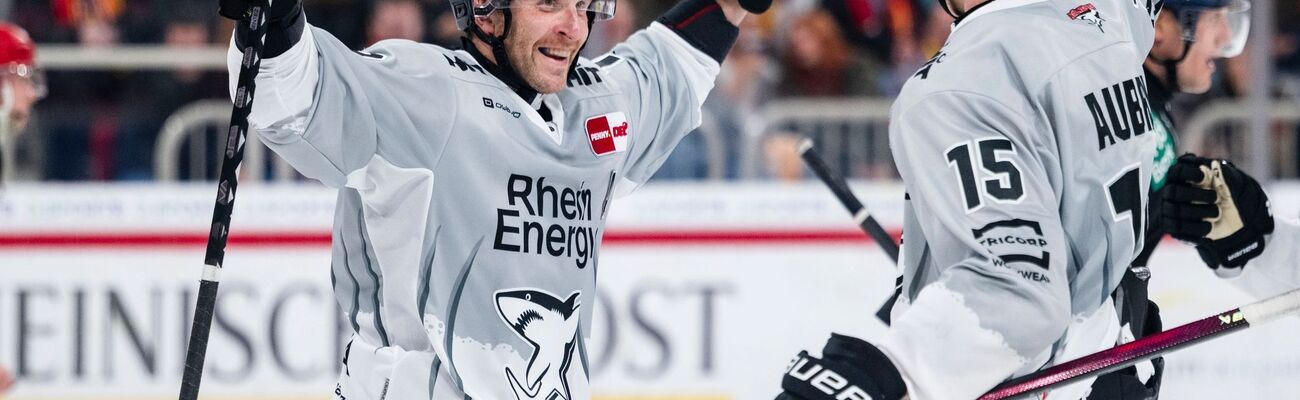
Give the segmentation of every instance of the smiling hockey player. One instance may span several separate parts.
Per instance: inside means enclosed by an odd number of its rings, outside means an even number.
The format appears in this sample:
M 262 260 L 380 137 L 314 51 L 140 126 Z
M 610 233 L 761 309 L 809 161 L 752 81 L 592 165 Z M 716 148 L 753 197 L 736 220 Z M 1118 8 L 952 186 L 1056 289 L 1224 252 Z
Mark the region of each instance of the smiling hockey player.
M 336 399 L 533 399 L 564 400 L 589 398 L 586 341 L 590 334 L 599 246 L 611 196 L 628 192 L 648 180 L 683 136 L 699 124 L 701 106 L 748 10 L 762 13 L 771 0 L 683 0 L 654 23 L 595 61 L 578 58 L 593 23 L 613 16 L 616 0 L 451 0 L 452 9 L 465 36 L 463 51 L 405 41 L 385 41 L 355 53 L 324 31 L 309 26 L 298 0 L 279 0 L 272 4 L 265 55 L 257 80 L 256 103 L 250 119 L 264 142 L 303 174 L 339 189 L 333 237 L 332 276 L 337 299 L 353 331 L 335 393 Z M 245 31 L 242 23 L 228 57 L 232 73 L 238 70 Z M 239 19 L 248 5 L 241 0 L 223 0 L 222 15 Z
M 1142 64 L 1152 45 L 1158 2 L 1141 0 L 939 0 L 956 19 L 946 46 L 908 81 L 891 109 L 890 144 L 909 195 L 905 204 L 902 295 L 892 312 L 893 325 L 875 344 L 835 334 L 826 345 L 820 358 L 801 352 L 783 378 L 781 399 L 876 399 L 965 400 L 975 398 L 1005 380 L 1117 344 L 1121 329 L 1111 295 L 1143 245 L 1155 137 Z M 1048 399 L 1081 399 L 1089 394 L 1091 382 L 1082 382 L 1050 392 Z

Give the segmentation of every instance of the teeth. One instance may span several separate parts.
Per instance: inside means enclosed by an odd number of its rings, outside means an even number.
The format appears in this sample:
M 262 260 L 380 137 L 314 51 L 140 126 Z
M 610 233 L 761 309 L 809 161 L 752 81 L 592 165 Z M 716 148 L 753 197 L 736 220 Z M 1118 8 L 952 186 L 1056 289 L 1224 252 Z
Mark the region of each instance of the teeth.
M 558 54 L 552 51 L 551 49 L 547 48 L 539 48 L 539 51 L 545 55 L 549 57 L 558 58 L 564 58 L 564 56 Z

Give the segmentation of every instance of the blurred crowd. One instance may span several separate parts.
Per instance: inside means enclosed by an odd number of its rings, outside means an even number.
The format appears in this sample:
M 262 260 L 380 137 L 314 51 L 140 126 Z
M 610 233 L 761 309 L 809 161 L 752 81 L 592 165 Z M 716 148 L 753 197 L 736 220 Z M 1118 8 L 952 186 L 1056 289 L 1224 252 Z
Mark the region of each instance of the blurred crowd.
M 952 20 L 931 0 L 778 0 L 774 12 L 747 19 L 707 105 L 702 134 L 689 136 L 667 162 L 658 179 L 742 176 L 739 152 L 763 152 L 768 162 L 758 167 L 757 177 L 797 178 L 802 171 L 793 155 L 794 135 L 768 135 L 756 146 L 743 146 L 764 121 L 754 117 L 774 101 L 793 98 L 893 97 L 906 79 L 943 45 Z M 180 68 L 160 70 L 47 69 L 48 96 L 37 105 L 31 126 L 16 144 L 21 179 L 55 181 L 106 181 L 154 179 L 154 150 L 163 122 L 179 108 L 201 99 L 227 99 L 226 70 Z M 157 45 L 177 48 L 227 46 L 232 26 L 216 16 L 214 0 L 14 0 L 7 19 L 27 29 L 38 44 L 73 44 L 88 47 Z M 309 23 L 327 30 L 353 48 L 361 49 L 382 39 L 401 38 L 459 47 L 460 37 L 444 0 L 305 0 Z M 1279 80 L 1278 93 L 1300 97 L 1300 20 L 1299 0 L 1277 0 L 1278 36 L 1273 46 L 1278 72 L 1289 79 Z M 614 20 L 597 23 L 585 51 L 588 56 L 603 53 L 670 7 L 673 0 L 621 0 Z M 1247 88 L 1241 66 L 1224 68 L 1216 96 L 1241 96 Z M 870 177 L 893 175 L 887 159 L 847 161 L 844 167 L 851 175 Z M 831 131 L 845 127 L 822 125 L 804 129 Z M 871 146 L 884 146 L 882 134 L 879 142 L 861 142 Z

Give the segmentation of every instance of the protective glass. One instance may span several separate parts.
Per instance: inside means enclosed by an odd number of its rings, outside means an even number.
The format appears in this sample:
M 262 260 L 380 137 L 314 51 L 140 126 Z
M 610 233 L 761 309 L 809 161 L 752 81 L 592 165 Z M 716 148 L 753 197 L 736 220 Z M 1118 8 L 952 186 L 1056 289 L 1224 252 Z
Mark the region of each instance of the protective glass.
M 530 7 L 534 7 L 547 12 L 556 12 L 568 8 L 575 8 L 581 12 L 594 14 L 594 21 L 601 21 L 613 18 L 616 6 L 616 0 L 492 0 L 487 6 L 475 8 L 474 13 L 476 17 L 485 17 L 497 9 Z

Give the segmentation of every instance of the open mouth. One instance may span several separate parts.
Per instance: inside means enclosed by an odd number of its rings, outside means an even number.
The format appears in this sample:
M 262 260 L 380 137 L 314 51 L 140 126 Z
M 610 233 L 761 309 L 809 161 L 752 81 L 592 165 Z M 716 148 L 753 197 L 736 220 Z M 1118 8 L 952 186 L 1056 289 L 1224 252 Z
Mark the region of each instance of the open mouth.
M 549 48 L 539 48 L 539 52 L 543 55 L 551 59 L 558 61 L 567 61 L 568 57 L 563 53 L 561 51 Z

